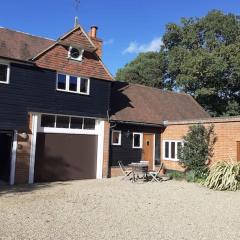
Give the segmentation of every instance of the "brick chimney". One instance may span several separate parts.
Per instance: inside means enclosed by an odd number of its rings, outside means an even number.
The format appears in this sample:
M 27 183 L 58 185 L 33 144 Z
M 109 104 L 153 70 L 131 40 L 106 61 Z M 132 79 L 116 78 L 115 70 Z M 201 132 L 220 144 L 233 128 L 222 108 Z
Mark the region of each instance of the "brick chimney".
M 102 43 L 103 43 L 101 39 L 97 38 L 97 33 L 98 27 L 96 26 L 91 26 L 90 32 L 88 34 L 92 41 L 96 47 L 97 48 L 96 52 L 99 57 L 101 58 L 102 56 Z

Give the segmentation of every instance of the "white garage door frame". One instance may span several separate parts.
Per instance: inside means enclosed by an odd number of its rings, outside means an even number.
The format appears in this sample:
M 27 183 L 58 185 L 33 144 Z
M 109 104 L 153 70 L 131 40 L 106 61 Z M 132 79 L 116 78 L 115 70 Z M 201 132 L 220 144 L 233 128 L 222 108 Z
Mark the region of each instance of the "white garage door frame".
M 47 133 L 58 133 L 65 134 L 90 135 L 94 135 L 98 136 L 97 157 L 97 165 L 96 178 L 98 179 L 102 179 L 103 161 L 104 136 L 104 120 L 102 119 L 95 119 L 96 121 L 95 130 L 73 129 L 55 128 L 41 127 L 41 113 L 31 113 L 32 117 L 32 134 L 31 149 L 30 154 L 29 175 L 29 184 L 33 184 L 34 182 L 34 174 L 35 162 L 36 144 L 37 134 L 38 132 Z M 71 117 L 76 117 L 74 116 L 68 116 Z M 76 116 L 79 117 L 81 116 Z

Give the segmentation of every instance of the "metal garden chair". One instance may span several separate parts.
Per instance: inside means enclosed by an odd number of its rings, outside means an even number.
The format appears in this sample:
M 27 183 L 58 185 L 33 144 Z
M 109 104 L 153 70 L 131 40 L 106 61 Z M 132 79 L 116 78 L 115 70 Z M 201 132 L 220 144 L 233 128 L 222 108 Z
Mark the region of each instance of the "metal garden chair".
M 151 179 L 152 177 L 151 182 L 160 182 L 161 180 L 160 173 L 163 168 L 163 163 L 161 163 L 160 168 L 159 167 L 158 171 L 152 170 L 148 171 L 148 173 L 151 177 Z
M 124 176 L 122 179 L 123 180 L 127 179 L 131 180 L 131 178 L 132 170 L 125 169 L 127 168 L 123 165 L 122 161 L 118 161 L 119 166 Z

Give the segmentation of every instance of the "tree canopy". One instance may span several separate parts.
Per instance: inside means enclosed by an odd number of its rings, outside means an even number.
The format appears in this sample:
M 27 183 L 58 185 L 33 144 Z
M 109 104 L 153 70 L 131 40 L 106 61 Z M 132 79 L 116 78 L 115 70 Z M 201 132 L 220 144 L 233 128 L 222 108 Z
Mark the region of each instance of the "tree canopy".
M 225 14 L 220 11 L 215 10 L 208 13 L 205 17 L 199 18 L 182 18 L 180 24 L 171 23 L 166 26 L 166 31 L 163 37 L 163 46 L 159 52 L 142 53 L 133 61 L 128 64 L 117 72 L 116 79 L 161 88 L 175 89 L 186 92 L 191 95 L 210 113 L 214 116 L 225 115 L 236 115 L 240 114 L 240 21 L 238 16 L 231 14 Z
M 166 69 L 165 71 L 165 58 L 163 53 L 161 51 L 160 53 L 156 52 L 149 52 L 145 53 L 140 53 L 138 57 L 134 60 L 128 64 L 122 69 L 119 69 L 116 75 L 116 79 L 133 83 L 136 83 L 145 85 L 158 88 L 163 88 L 163 83 L 162 78 L 163 80 Z

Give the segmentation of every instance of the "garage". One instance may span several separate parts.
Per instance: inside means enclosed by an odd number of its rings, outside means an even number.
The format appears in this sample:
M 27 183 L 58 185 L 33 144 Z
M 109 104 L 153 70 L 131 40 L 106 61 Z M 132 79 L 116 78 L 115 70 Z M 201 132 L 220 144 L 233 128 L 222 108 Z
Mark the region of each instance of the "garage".
M 32 128 L 33 130 L 33 138 L 31 150 L 29 183 L 38 182 L 49 182 L 74 180 L 91 179 L 102 178 L 103 138 L 104 121 L 92 118 L 82 117 L 47 114 L 33 114 Z
M 10 179 L 11 163 L 11 154 L 12 150 L 13 134 L 10 132 L 2 132 L 1 130 L 0 135 L 0 182 L 9 183 Z
M 88 135 L 66 134 L 42 133 L 38 133 L 37 136 L 36 147 L 35 170 L 35 177 L 34 175 L 35 182 L 40 182 L 63 181 L 71 180 L 92 179 L 96 178 L 97 164 L 97 149 L 98 137 L 95 135 Z

